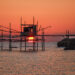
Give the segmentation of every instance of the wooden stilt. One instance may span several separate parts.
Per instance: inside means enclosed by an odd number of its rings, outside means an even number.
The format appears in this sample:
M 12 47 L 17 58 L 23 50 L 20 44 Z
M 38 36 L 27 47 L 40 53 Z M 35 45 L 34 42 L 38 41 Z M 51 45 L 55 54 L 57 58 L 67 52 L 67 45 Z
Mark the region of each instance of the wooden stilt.
M 1 36 L 2 36 L 1 43 L 1 52 L 3 49 L 3 31 L 2 29 Z
M 36 39 L 37 45 L 37 52 L 38 50 L 38 35 L 37 37 L 37 41 Z
M 26 51 L 26 36 L 25 38 L 25 53 Z
M 37 38 L 36 40 L 37 44 L 37 51 L 38 51 L 38 36 L 36 36 Z M 37 22 L 37 28 L 36 26 L 37 33 L 36 34 L 38 35 L 38 19 Z
M 33 40 L 33 51 L 35 51 L 35 40 Z
M 45 41 L 44 34 L 44 30 L 42 30 L 42 51 L 45 51 Z
M 9 51 L 12 51 L 11 42 L 12 42 L 11 37 L 11 23 L 9 26 L 10 30 L 9 28 Z
M 21 28 L 20 39 L 20 52 L 22 49 L 22 34 L 21 36 L 22 32 L 22 16 L 21 19 Z
M 20 35 L 20 51 L 22 51 L 22 37 Z

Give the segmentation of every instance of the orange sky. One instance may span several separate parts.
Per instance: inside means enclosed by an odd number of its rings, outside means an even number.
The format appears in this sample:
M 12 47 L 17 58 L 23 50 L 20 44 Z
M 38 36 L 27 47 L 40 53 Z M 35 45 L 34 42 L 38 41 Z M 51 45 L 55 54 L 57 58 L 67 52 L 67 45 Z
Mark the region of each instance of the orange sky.
M 66 29 L 68 29 L 72 32 L 70 33 L 75 33 L 75 0 L 0 0 L 0 24 L 5 26 L 9 26 L 9 22 L 13 23 L 12 24 L 12 28 L 19 30 L 20 23 L 20 19 L 21 15 L 23 17 L 23 21 L 25 21 L 27 23 L 32 23 L 32 19 L 34 15 L 35 16 L 35 20 L 36 22 L 38 18 L 39 21 L 39 25 L 42 25 L 42 27 L 46 27 L 46 26 L 50 25 L 53 27 L 51 28 L 46 30 L 46 33 L 53 34 L 58 33 L 56 34 L 65 33 Z

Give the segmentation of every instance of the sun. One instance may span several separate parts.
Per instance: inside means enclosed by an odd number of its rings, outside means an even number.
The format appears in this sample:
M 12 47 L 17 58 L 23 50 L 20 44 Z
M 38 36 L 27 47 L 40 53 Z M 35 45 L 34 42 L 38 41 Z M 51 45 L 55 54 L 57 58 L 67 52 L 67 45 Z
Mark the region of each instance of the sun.
M 34 42 L 35 37 L 34 36 L 30 36 L 26 39 L 28 39 L 28 42 Z
M 32 36 L 28 37 L 28 40 L 34 40 L 34 38 L 35 37 Z

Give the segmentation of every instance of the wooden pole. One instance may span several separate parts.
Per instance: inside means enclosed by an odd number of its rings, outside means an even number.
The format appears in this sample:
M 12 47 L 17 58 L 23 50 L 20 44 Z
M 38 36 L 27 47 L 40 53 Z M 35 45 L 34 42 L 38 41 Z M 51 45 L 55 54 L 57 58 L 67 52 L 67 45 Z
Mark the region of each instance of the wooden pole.
M 11 37 L 11 22 L 9 25 L 9 51 L 12 51 L 11 42 L 12 42 Z
M 33 51 L 35 51 L 35 40 L 33 38 Z M 35 20 L 34 15 L 33 18 L 33 25 L 34 27 Z M 35 37 L 34 35 L 33 37 Z
M 21 18 L 21 25 L 20 23 L 21 27 L 20 39 L 20 52 L 22 49 L 22 34 L 21 36 L 22 32 L 22 16 Z
M 26 51 L 26 35 L 25 37 L 25 53 Z
M 35 51 L 35 40 L 33 38 L 33 51 Z M 33 37 L 35 37 L 34 35 Z
M 37 38 L 36 40 L 37 44 L 37 51 L 38 51 L 38 36 L 36 36 Z M 36 31 L 37 29 L 36 35 L 38 35 L 38 20 L 37 23 L 37 28 Z
M 1 40 L 1 52 L 3 49 L 3 31 L 2 29 L 1 35 L 2 39 Z
M 44 30 L 42 28 L 42 51 L 45 51 L 45 41 L 44 34 Z
M 69 29 L 67 32 L 67 47 L 69 50 L 70 46 L 69 35 Z
M 38 50 L 38 35 L 36 40 L 37 44 L 37 52 Z

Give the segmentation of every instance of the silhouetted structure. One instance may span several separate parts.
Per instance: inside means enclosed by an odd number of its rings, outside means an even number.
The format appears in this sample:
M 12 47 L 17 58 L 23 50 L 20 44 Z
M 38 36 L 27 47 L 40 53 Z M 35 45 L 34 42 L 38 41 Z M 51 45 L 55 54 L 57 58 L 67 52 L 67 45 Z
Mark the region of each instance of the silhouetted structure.
M 21 43 L 25 42 L 25 47 L 24 45 L 25 49 L 24 51 L 28 51 L 27 50 L 28 47 L 32 47 L 32 51 L 38 51 L 38 45 L 39 43 L 38 42 L 40 41 L 42 45 L 41 44 L 42 51 L 45 51 L 45 36 L 50 37 L 48 36 L 56 37 L 60 36 L 61 37 L 67 36 L 65 37 L 67 38 L 57 43 L 58 47 L 63 46 L 66 48 L 64 49 L 75 49 L 75 39 L 71 39 L 68 37 L 73 36 L 75 36 L 75 34 L 70 34 L 68 29 L 68 31 L 66 31 L 66 35 L 61 35 L 63 34 L 57 35 L 45 35 L 44 30 L 52 26 L 49 26 L 45 28 L 40 28 L 42 27 L 38 28 L 38 21 L 37 24 L 34 24 L 34 16 L 33 19 L 33 24 L 26 24 L 24 23 L 23 25 L 22 21 L 22 17 L 21 20 L 21 24 L 20 25 L 21 31 L 18 31 L 11 28 L 11 23 L 9 24 L 9 28 L 1 25 L 0 26 L 1 30 L 0 28 L 1 33 L 0 38 L 1 46 L 1 50 L 4 50 L 3 46 L 4 48 L 3 42 L 5 41 L 9 41 L 9 51 L 10 51 L 14 50 L 11 48 L 16 48 L 18 47 L 13 47 L 12 45 L 12 41 L 13 43 L 14 41 L 17 42 L 19 41 L 20 43 L 20 51 L 22 51 L 22 49 L 23 45 L 22 47 L 23 44 Z M 32 41 L 32 46 L 27 46 L 27 43 L 30 41 Z M 19 33 L 19 35 L 13 36 L 12 33 Z M 8 32 L 10 34 L 8 35 L 4 35 L 4 32 Z M 40 31 L 42 31 L 42 33 L 40 34 L 37 33 Z M 6 30 L 7 28 L 8 30 L 9 31 Z M 6 29 L 3 29 L 4 28 Z M 18 38 L 19 36 L 19 39 Z M 42 38 L 39 38 L 40 37 Z
M 57 46 L 60 47 L 64 47 L 64 50 L 75 50 L 75 38 L 68 38 L 70 39 L 66 38 L 62 40 L 57 43 Z
M 64 47 L 64 50 L 75 50 L 75 38 L 69 38 L 70 34 L 69 31 L 70 30 L 66 31 L 66 38 L 58 42 L 57 45 L 59 47 Z
M 9 24 L 9 28 L 1 25 L 0 26 L 2 28 L 8 29 L 8 31 L 1 29 L 0 28 L 1 34 L 1 40 L 0 38 L 1 42 L 1 50 L 3 50 L 3 41 L 9 41 L 9 51 L 12 51 L 12 48 L 16 48 L 17 47 L 13 47 L 12 44 L 13 41 L 20 41 L 20 51 L 22 51 L 22 43 L 25 42 L 25 50 L 23 51 L 27 51 L 27 49 L 28 47 L 32 47 L 33 49 L 31 50 L 36 51 L 38 51 L 38 41 L 40 41 L 42 45 L 41 44 L 42 48 L 42 51 L 46 50 L 45 49 L 45 41 L 44 32 L 44 28 L 41 28 L 39 31 L 38 28 L 38 21 L 37 24 L 34 24 L 34 16 L 33 18 L 33 24 L 23 24 L 22 21 L 22 17 L 21 20 L 21 31 L 20 32 L 15 30 L 11 28 L 11 23 Z M 20 35 L 15 37 L 11 35 L 13 34 L 11 33 L 19 33 Z M 27 43 L 30 41 L 32 41 L 32 46 L 28 46 L 27 47 Z M 10 34 L 8 36 L 4 36 L 3 33 L 3 32 L 7 32 Z M 38 32 L 41 30 L 42 32 L 42 34 L 40 35 L 38 35 Z M 17 37 L 21 38 L 18 40 Z M 41 37 L 41 39 L 37 37 L 41 36 L 39 37 Z M 4 37 L 4 38 L 3 39 L 3 37 Z M 15 38 L 15 39 L 14 40 L 14 38 Z
M 45 42 L 44 33 L 44 29 L 41 36 L 43 38 L 39 39 L 38 36 L 39 36 L 38 33 L 38 21 L 37 24 L 34 24 L 34 16 L 33 18 L 33 24 L 23 24 L 22 21 L 22 17 L 21 20 L 21 34 L 20 38 L 21 36 L 20 45 L 20 51 L 22 51 L 22 40 L 24 37 L 25 41 L 25 51 L 27 51 L 27 46 L 28 48 L 27 43 L 29 39 L 27 38 L 31 38 L 32 40 L 33 46 L 30 47 L 33 47 L 33 51 L 38 51 L 38 41 L 41 41 L 42 43 L 42 51 L 46 50 L 45 49 Z

